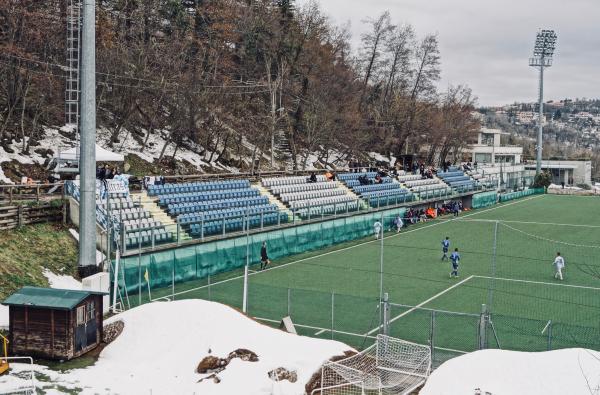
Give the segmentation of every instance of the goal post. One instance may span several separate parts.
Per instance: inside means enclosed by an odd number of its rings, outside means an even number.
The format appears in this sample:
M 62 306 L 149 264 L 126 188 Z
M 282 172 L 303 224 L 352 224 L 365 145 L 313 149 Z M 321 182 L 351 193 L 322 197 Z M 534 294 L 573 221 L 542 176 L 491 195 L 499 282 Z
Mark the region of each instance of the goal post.
M 431 352 L 430 347 L 409 342 L 379 334 L 374 344 L 357 354 L 336 362 L 328 362 L 322 367 L 321 386 L 312 391 L 312 395 L 361 395 L 373 393 L 381 394 L 383 390 L 386 394 L 408 394 L 424 383 L 431 371 Z

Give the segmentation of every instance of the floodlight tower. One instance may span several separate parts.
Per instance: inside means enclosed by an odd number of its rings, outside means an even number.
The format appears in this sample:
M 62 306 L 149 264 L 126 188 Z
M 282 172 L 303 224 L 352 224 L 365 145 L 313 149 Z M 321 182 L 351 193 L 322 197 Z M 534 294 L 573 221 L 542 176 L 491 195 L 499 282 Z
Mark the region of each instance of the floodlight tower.
M 542 140 L 543 128 L 542 124 L 543 118 L 543 93 L 544 69 L 552 66 L 552 59 L 556 44 L 557 36 L 554 30 L 540 30 L 537 34 L 536 40 L 533 53 L 533 57 L 529 59 L 529 66 L 539 68 L 540 72 L 539 83 L 539 125 L 537 141 L 536 154 L 537 163 L 536 164 L 536 176 L 541 172 L 542 155 L 543 139 Z

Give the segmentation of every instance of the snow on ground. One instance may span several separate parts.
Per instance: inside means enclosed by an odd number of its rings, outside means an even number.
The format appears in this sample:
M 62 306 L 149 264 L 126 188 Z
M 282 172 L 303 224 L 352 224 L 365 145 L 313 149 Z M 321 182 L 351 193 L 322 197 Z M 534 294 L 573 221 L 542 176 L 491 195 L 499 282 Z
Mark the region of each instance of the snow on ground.
M 600 395 L 600 352 L 577 348 L 534 353 L 498 350 L 486 350 L 470 353 L 447 361 L 432 373 L 420 395 L 439 395 L 476 394 L 478 388 L 481 394 L 502 395 L 512 394 L 545 395 L 562 395 L 566 394 L 577 395 Z
M 123 332 L 118 338 L 104 349 L 95 365 L 84 369 L 75 369 L 63 374 L 51 372 L 53 383 L 72 389 L 80 388 L 82 394 L 150 394 L 185 394 L 200 393 L 204 395 L 255 394 L 303 394 L 305 384 L 325 360 L 352 348 L 339 342 L 293 335 L 261 324 L 222 304 L 200 300 L 183 300 L 174 302 L 155 302 L 125 312 L 111 318 L 106 323 L 121 319 L 125 324 Z M 224 371 L 218 374 L 221 382 L 217 384 L 211 380 L 197 381 L 206 376 L 195 373 L 198 363 L 212 351 L 211 355 L 223 358 L 238 348 L 248 349 L 258 354 L 259 362 L 245 362 L 235 358 Z M 297 371 L 298 377 L 296 384 L 285 381 L 276 384 L 267 376 L 268 372 L 279 367 Z M 47 369 L 37 367 L 42 373 L 48 374 Z
M 9 325 L 9 310 L 8 306 L 0 305 L 0 329 L 8 329 Z
M 44 269 L 43 274 L 48 280 L 51 288 L 59 289 L 82 290 L 82 283 L 71 276 L 67 275 L 59 275 L 54 273 L 47 269 Z

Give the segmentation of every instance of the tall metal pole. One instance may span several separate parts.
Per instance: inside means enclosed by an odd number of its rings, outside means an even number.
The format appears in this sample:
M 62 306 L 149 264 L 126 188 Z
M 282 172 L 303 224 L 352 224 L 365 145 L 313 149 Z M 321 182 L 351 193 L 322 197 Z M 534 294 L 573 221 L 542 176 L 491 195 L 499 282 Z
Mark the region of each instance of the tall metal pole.
M 96 184 L 95 171 L 96 159 L 95 155 L 96 123 L 95 56 L 95 0 L 83 0 L 82 48 L 81 75 L 81 120 L 80 161 L 79 167 L 80 173 L 80 190 L 81 194 L 79 212 L 80 229 L 79 252 L 79 273 L 82 278 L 94 273 L 96 269 L 96 213 L 95 204 Z
M 246 211 L 246 263 L 244 269 L 243 292 L 243 302 L 242 309 L 243 313 L 247 313 L 248 291 L 248 280 L 249 272 L 250 258 L 249 235 L 249 229 L 248 208 Z
M 380 236 L 380 295 L 379 299 L 380 317 L 380 328 L 383 328 L 383 310 L 384 288 L 383 284 L 384 278 L 383 274 L 384 264 L 383 254 L 384 252 L 384 245 L 383 241 L 384 235 L 384 216 L 382 212 L 381 217 L 381 228 L 379 238 Z
M 536 164 L 536 175 L 539 175 L 541 171 L 542 160 L 543 140 L 543 92 L 545 60 L 544 55 L 541 58 L 540 72 L 539 83 L 539 103 L 538 132 L 537 141 Z

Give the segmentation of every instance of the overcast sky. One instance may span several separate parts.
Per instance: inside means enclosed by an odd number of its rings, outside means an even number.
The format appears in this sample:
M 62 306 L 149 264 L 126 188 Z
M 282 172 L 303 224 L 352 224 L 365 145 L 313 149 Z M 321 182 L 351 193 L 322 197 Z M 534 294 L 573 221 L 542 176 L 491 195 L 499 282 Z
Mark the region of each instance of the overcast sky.
M 442 78 L 439 89 L 444 89 L 449 85 L 468 84 L 478 97 L 480 106 L 509 104 L 515 101 L 537 101 L 537 71 L 527 66 L 538 28 L 555 29 L 558 35 L 558 42 L 553 67 L 546 72 L 545 100 L 581 97 L 600 98 L 600 0 L 506 0 L 502 1 L 480 0 L 318 0 L 322 8 L 336 24 L 351 23 L 354 48 L 359 45 L 360 35 L 366 27 L 362 22 L 368 15 L 374 17 L 389 9 L 395 24 L 410 23 L 419 35 L 437 32 L 439 36 L 442 65 Z M 309 0 L 297 0 L 297 4 L 303 4 Z

